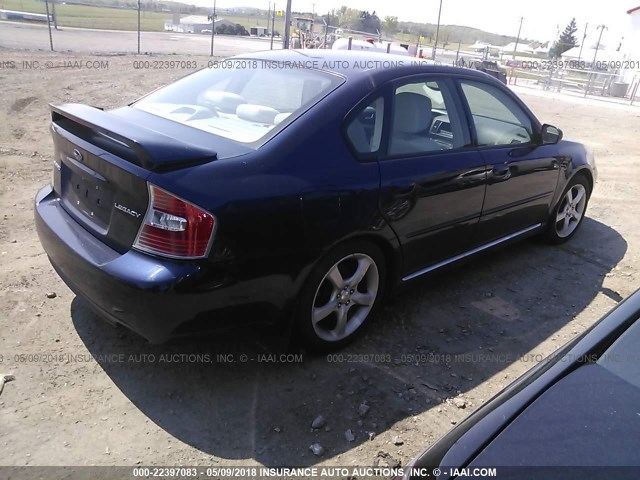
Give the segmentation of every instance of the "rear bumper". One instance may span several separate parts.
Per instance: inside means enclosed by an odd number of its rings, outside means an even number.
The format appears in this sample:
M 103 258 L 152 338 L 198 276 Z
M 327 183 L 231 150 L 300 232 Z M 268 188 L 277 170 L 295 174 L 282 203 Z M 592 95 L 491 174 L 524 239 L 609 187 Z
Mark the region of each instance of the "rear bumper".
M 98 314 L 113 323 L 120 324 L 134 331 L 153 343 L 160 343 L 183 333 L 192 333 L 184 326 L 193 321 L 194 329 L 228 328 L 240 324 L 260 322 L 277 317 L 287 302 L 286 293 L 291 291 L 291 282 L 282 275 L 240 279 L 230 277 L 223 269 L 210 267 L 206 262 L 182 262 L 151 256 L 132 250 L 122 254 L 112 249 L 93 236 L 65 212 L 51 186 L 46 186 L 37 193 L 35 207 L 35 220 L 38 236 L 54 268 L 69 287 L 79 296 L 87 300 Z M 249 318 L 226 313 L 253 305 L 259 307 L 262 315 Z

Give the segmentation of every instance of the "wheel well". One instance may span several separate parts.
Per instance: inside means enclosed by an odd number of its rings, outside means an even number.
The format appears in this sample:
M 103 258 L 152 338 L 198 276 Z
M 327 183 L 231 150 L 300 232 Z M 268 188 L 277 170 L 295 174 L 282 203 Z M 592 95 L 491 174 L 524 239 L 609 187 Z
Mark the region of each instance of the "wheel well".
M 365 242 L 370 243 L 378 247 L 384 256 L 385 266 L 387 269 L 387 286 L 391 287 L 400 271 L 400 263 L 401 259 L 397 256 L 391 243 L 378 235 L 372 234 L 361 234 L 351 237 L 345 238 L 335 243 L 314 261 L 310 268 L 299 277 L 298 289 L 303 288 L 304 283 L 308 280 L 309 276 L 317 264 L 334 250 L 344 244 L 350 242 Z
M 583 176 L 587 180 L 589 189 L 589 194 L 592 194 L 594 185 L 593 176 L 590 170 L 586 168 L 583 168 L 574 173 L 574 174 L 572 178 L 574 178 L 578 176 Z
M 387 271 L 387 286 L 391 286 L 391 285 L 398 274 L 399 266 L 393 249 L 389 242 L 379 237 L 373 236 L 362 236 L 361 239 L 365 241 L 370 241 L 380 248 L 385 258 L 385 264 Z
M 332 249 L 344 243 L 352 241 L 361 241 L 371 243 L 380 249 L 384 257 L 387 273 L 386 286 L 391 288 L 399 272 L 400 265 L 398 265 L 399 262 L 392 246 L 387 240 L 376 235 L 368 235 L 364 234 L 351 237 L 340 242 L 332 248 Z
M 309 279 L 312 272 L 316 265 L 330 253 L 335 249 L 346 243 L 354 241 L 360 241 L 372 244 L 379 248 L 383 255 L 387 272 L 387 278 L 385 286 L 391 290 L 399 273 L 401 267 L 400 263 L 401 259 L 397 256 L 391 243 L 383 238 L 373 234 L 362 234 L 346 238 L 334 244 L 323 254 L 317 258 L 313 264 L 304 274 L 300 276 L 296 294 L 289 308 L 292 314 L 290 318 L 293 323 L 299 304 L 300 293 Z

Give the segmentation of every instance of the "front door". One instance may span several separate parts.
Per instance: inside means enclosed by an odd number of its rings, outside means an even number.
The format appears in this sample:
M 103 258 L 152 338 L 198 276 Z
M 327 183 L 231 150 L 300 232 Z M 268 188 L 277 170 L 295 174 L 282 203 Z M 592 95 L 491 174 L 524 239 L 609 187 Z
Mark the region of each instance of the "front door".
M 484 82 L 461 79 L 460 85 L 472 117 L 478 148 L 488 166 L 486 196 L 481 219 L 476 236 L 477 243 L 483 244 L 522 231 L 546 222 L 559 177 L 559 160 L 552 155 L 556 146 L 539 144 L 534 136 L 535 123 L 515 99 L 501 88 Z

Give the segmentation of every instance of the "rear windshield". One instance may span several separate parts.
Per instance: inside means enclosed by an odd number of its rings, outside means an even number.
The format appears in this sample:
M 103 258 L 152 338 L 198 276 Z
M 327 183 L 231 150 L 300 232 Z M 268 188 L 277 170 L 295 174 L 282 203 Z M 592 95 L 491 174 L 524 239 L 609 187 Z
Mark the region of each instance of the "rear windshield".
M 232 59 L 224 63 L 230 68 L 203 69 L 154 92 L 135 103 L 133 107 L 164 118 L 242 143 L 262 143 L 283 126 L 289 123 L 338 86 L 344 80 L 339 76 L 315 70 L 287 68 L 261 61 L 236 61 Z M 236 63 L 244 68 L 234 68 Z

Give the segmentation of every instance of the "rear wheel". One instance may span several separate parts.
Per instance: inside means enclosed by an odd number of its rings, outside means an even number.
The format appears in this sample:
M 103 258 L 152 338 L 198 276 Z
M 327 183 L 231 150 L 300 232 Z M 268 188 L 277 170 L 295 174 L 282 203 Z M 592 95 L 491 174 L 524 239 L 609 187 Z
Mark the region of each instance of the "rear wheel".
M 320 261 L 311 274 L 304 287 L 297 315 L 297 330 L 303 342 L 315 351 L 326 351 L 340 348 L 353 340 L 371 320 L 376 314 L 384 294 L 386 278 L 386 268 L 382 252 L 374 245 L 367 242 L 356 241 L 341 245 Z
M 586 177 L 581 174 L 577 174 L 568 184 L 550 219 L 547 234 L 547 239 L 552 243 L 564 243 L 573 237 L 584 219 L 590 194 L 590 186 Z

